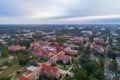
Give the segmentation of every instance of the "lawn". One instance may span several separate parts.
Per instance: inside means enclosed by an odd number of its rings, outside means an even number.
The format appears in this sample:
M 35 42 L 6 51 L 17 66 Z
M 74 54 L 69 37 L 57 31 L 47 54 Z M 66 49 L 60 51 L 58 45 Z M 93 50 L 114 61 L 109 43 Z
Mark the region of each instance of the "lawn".
M 7 69 L 3 70 L 0 74 L 0 78 L 6 77 L 10 76 L 10 75 L 18 70 L 24 69 L 25 68 L 18 65 L 14 65 L 12 66 Z
M 4 59 L 0 59 L 0 66 L 5 65 L 3 64 L 9 60 L 10 59 L 5 58 Z

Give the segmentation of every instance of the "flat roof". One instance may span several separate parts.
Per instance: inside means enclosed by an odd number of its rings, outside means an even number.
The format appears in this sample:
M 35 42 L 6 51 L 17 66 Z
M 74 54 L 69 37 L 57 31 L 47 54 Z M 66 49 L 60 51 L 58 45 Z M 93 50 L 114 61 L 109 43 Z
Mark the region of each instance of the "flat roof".
M 33 71 L 37 68 L 34 66 L 30 66 L 26 68 L 29 69 L 27 70 Z
M 116 57 L 116 60 L 119 65 L 120 63 L 120 57 Z

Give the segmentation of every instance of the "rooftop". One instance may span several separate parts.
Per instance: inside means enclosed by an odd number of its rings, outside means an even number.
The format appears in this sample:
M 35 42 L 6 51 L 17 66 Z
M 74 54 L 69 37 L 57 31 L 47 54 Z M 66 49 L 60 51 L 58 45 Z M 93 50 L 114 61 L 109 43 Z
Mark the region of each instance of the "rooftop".
M 120 63 L 120 57 L 116 57 L 116 60 L 119 65 Z
M 27 67 L 27 70 L 33 71 L 37 68 L 34 66 L 31 66 Z

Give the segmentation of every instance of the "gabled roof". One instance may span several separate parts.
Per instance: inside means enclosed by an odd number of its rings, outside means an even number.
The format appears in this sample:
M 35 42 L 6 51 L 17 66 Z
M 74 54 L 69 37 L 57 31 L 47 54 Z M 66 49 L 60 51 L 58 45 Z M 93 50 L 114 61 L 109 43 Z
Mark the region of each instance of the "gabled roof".
M 47 65 L 43 63 L 42 65 L 43 69 L 49 72 L 51 71 L 52 72 L 57 73 L 58 71 L 58 69 L 54 67 Z
M 20 76 L 20 78 L 19 76 L 17 80 L 32 80 L 23 76 Z
M 41 49 L 38 49 L 34 48 L 32 52 L 37 53 L 35 54 L 39 54 L 48 55 L 49 57 L 50 51 L 45 50 Z

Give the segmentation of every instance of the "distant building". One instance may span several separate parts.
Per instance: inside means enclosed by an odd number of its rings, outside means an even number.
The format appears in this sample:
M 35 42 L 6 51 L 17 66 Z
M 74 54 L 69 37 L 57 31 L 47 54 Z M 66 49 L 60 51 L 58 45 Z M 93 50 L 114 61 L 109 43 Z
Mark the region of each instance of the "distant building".
M 102 45 L 96 45 L 95 42 L 91 43 L 90 46 L 91 50 L 96 52 L 103 53 L 104 53 L 104 49 Z
M 120 70 L 120 57 L 116 57 L 117 66 L 117 70 Z
M 30 44 L 30 50 L 32 50 L 35 46 L 35 48 L 39 48 L 43 46 L 47 46 L 51 44 L 50 42 L 44 41 L 38 40 L 40 41 L 36 41 Z
M 73 29 L 75 28 L 73 27 L 68 27 L 68 29 L 72 30 Z
M 55 41 L 56 40 L 56 36 L 44 36 L 44 39 L 48 41 Z
M 93 38 L 94 43 L 95 42 L 104 43 L 105 42 L 104 39 L 100 38 Z
M 51 46 L 57 49 L 58 52 L 63 50 L 63 46 L 59 46 L 61 45 L 55 43 L 48 45 Z
M 81 31 L 82 34 L 87 35 L 92 35 L 92 31 Z
M 64 52 L 70 55 L 77 55 L 78 53 L 78 51 L 76 50 L 72 50 L 71 47 L 68 47 L 64 49 Z
M 88 41 L 90 39 L 87 37 L 73 37 L 75 38 L 70 38 L 70 41 L 74 43 L 80 43 L 78 44 L 85 42 L 83 41 Z
M 64 54 L 66 53 L 62 51 L 60 52 L 52 57 L 51 56 L 50 62 L 53 64 L 57 63 L 57 61 L 61 61 L 65 64 L 68 64 L 66 63 L 71 62 L 71 57 L 67 55 Z
M 21 50 L 25 50 L 27 48 L 25 46 L 15 45 L 8 47 L 8 50 L 11 51 L 16 51 Z
M 70 41 L 74 43 L 83 43 L 83 41 L 84 41 L 82 37 L 73 37 L 75 38 L 71 38 Z
M 46 50 L 51 52 L 55 54 L 57 53 L 57 51 L 56 47 L 50 46 L 42 46 L 40 49 Z
M 39 56 L 40 58 L 49 59 L 51 59 L 49 58 L 55 54 L 47 50 L 34 48 L 32 51 L 32 54 L 36 56 Z

